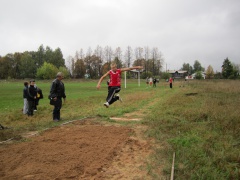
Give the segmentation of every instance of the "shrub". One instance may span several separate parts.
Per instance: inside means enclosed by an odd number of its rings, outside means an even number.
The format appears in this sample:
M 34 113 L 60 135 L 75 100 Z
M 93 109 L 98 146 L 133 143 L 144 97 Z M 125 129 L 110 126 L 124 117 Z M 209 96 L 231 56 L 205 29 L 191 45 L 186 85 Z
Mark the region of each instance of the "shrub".
M 44 62 L 43 66 L 41 66 L 41 67 L 37 69 L 37 73 L 36 77 L 40 79 L 51 79 L 55 78 L 58 71 L 57 67 L 50 63 Z

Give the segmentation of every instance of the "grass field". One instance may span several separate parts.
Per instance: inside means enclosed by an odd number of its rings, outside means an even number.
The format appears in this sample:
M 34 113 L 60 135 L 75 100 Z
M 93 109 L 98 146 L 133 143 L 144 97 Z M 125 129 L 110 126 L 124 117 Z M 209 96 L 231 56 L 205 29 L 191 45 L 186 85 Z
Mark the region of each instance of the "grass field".
M 66 88 L 67 101 L 63 106 L 61 113 L 63 121 L 68 121 L 92 116 L 97 117 L 102 120 L 110 121 L 110 116 L 119 116 L 129 112 L 133 112 L 145 107 L 147 110 L 141 123 L 145 124 L 149 127 L 145 135 L 154 138 L 159 145 L 154 149 L 154 153 L 151 158 L 151 162 L 148 167 L 153 179 L 157 179 L 158 174 L 165 174 L 168 178 L 171 171 L 172 153 L 176 152 L 175 167 L 175 179 L 240 179 L 240 81 L 228 80 L 179 81 L 175 81 L 171 90 L 165 82 L 158 83 L 156 88 L 147 88 L 143 79 L 141 82 L 141 86 L 139 87 L 136 80 L 130 80 L 127 85 L 127 88 L 122 88 L 121 93 L 124 103 L 117 102 L 107 109 L 103 106 L 107 91 L 107 86 L 103 82 L 100 90 L 96 90 L 97 81 L 85 81 L 81 80 L 77 81 L 64 80 Z M 27 131 L 41 130 L 45 128 L 56 126 L 60 124 L 52 122 L 52 109 L 47 98 L 49 92 L 51 81 L 37 81 L 36 83 L 43 91 L 44 99 L 40 101 L 37 111 L 32 118 L 22 114 L 21 110 L 23 105 L 22 93 L 23 85 L 23 81 L 0 81 L 0 123 L 4 126 L 10 127 L 10 129 L 0 130 L 0 142 L 13 137 L 18 137 L 20 133 Z M 163 167 L 163 172 L 157 172 L 158 167 Z

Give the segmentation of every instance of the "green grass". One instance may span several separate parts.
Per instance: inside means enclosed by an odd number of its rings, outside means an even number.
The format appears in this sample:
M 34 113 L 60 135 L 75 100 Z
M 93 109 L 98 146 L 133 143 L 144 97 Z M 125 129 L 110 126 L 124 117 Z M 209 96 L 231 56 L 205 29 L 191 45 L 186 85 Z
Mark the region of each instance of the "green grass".
M 152 113 L 148 115 L 145 123 L 150 127 L 147 133 L 149 137 L 154 137 L 164 148 L 156 149 L 156 155 L 152 163 L 157 167 L 161 166 L 165 167 L 165 175 L 170 177 L 171 164 L 173 152 L 176 152 L 175 169 L 175 179 L 240 179 L 240 110 L 239 106 L 240 98 L 240 81 L 194 81 L 184 87 L 177 89 L 171 96 L 167 95 L 160 101 L 156 105 Z M 169 161 L 162 161 L 163 157 L 168 157 Z
M 152 155 L 149 159 L 146 169 L 154 179 L 160 179 L 163 175 L 166 179 L 170 177 L 173 152 L 176 152 L 175 167 L 175 179 L 240 179 L 240 110 L 239 106 L 240 100 L 240 81 L 228 80 L 212 80 L 190 81 L 186 82 L 182 81 L 175 81 L 173 85 L 173 90 L 169 88 L 167 83 L 163 82 L 158 83 L 156 88 L 146 88 L 145 80 L 141 80 L 141 86 L 139 87 L 136 80 L 129 80 L 126 89 L 122 86 L 121 95 L 124 101 L 123 103 L 117 102 L 107 109 L 103 106 L 107 93 L 107 86 L 103 82 L 100 90 L 96 90 L 97 81 L 73 80 L 64 80 L 66 88 L 67 102 L 63 106 L 61 113 L 63 121 L 68 121 L 78 119 L 85 117 L 97 117 L 102 120 L 129 126 L 133 127 L 137 123 L 143 123 L 149 127 L 146 133 L 147 136 L 155 139 L 157 144 Z M 22 95 L 23 81 L 0 81 L 0 123 L 5 126 L 10 127 L 12 129 L 0 130 L 0 141 L 14 137 L 17 139 L 22 132 L 39 130 L 40 131 L 46 128 L 57 126 L 61 123 L 52 123 L 52 109 L 47 98 L 49 92 L 51 81 L 37 81 L 36 83 L 43 91 L 44 95 L 44 99 L 40 101 L 37 112 L 31 117 L 27 117 L 21 113 L 23 102 Z M 112 116 L 120 116 L 130 112 L 138 111 L 140 109 L 144 109 L 144 120 L 140 122 L 117 122 L 109 119 Z
M 103 81 L 102 86 L 99 91 L 96 88 L 97 81 L 73 80 L 75 81 L 65 80 L 65 84 L 67 100 L 63 106 L 61 112 L 61 117 L 64 121 L 68 121 L 78 119 L 85 117 L 96 116 L 106 118 L 106 119 L 112 116 L 119 116 L 137 109 L 142 106 L 144 102 L 151 98 L 147 95 L 152 91 L 150 89 L 146 91 L 145 84 L 139 87 L 136 80 L 128 81 L 127 88 L 122 88 L 121 92 L 124 103 L 117 102 L 107 109 L 102 105 L 105 101 L 107 93 L 107 85 Z M 59 124 L 52 121 L 52 112 L 53 106 L 49 105 L 48 95 L 50 89 L 51 81 L 36 81 L 37 86 L 42 89 L 44 97 L 39 103 L 38 110 L 33 117 L 28 117 L 21 112 L 23 105 L 22 90 L 23 92 L 23 81 L 15 81 L 11 82 L 7 81 L 0 81 L 0 123 L 4 126 L 10 127 L 11 130 L 0 132 L 0 140 L 5 140 L 20 133 L 30 130 L 40 130 L 58 125 Z M 139 100 L 139 94 L 144 96 Z

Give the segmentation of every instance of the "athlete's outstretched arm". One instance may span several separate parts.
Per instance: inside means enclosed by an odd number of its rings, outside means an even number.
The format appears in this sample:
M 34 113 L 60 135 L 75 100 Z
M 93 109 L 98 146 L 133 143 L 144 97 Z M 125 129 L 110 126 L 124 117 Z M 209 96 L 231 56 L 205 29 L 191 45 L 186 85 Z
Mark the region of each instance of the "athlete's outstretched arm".
M 101 88 L 100 87 L 100 85 L 104 78 L 109 75 L 109 71 L 103 75 L 99 80 L 97 85 L 97 89 Z
M 125 68 L 121 68 L 121 71 L 127 71 L 135 69 L 143 69 L 143 66 L 133 66 L 135 67 Z

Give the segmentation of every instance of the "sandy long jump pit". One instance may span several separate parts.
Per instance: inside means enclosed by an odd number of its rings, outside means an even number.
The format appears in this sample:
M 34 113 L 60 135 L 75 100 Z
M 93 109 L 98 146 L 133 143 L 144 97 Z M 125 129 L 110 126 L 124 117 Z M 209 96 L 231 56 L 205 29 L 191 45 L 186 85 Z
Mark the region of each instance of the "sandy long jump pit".
M 0 163 L 0 179 L 4 180 L 23 179 L 32 179 L 37 180 L 54 179 L 56 180 L 69 179 L 151 179 L 146 171 L 146 159 L 150 152 L 150 145 L 145 139 L 139 139 L 139 134 L 142 129 L 137 126 L 133 129 L 123 126 L 105 125 L 98 123 L 93 119 L 89 119 L 74 122 L 51 129 L 41 133 L 36 136 L 29 137 L 26 142 L 23 142 L 11 144 L 0 144 L 0 151 L 1 158 Z

